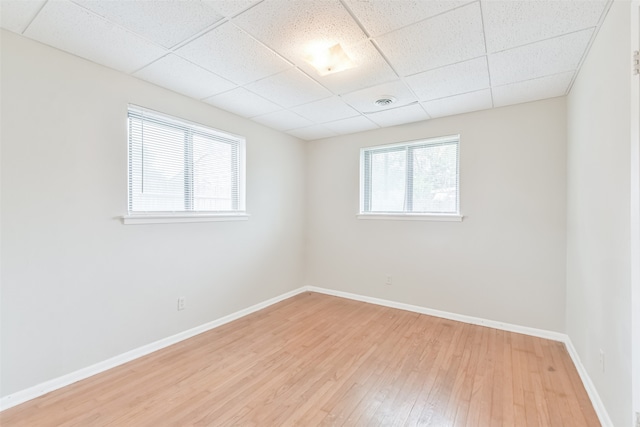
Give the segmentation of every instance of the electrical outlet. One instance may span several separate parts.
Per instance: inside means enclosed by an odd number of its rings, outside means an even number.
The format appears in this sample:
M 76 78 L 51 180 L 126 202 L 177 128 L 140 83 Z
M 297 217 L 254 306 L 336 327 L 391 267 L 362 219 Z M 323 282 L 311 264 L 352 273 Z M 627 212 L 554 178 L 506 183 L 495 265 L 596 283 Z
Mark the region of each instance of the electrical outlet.
M 390 275 L 386 275 L 386 280 L 385 284 L 388 285 L 392 285 L 392 276 Z
M 599 361 L 602 373 L 606 372 L 605 371 L 605 354 L 603 350 L 601 348 L 599 351 Z
M 177 309 L 180 310 L 184 310 L 186 306 L 186 297 L 183 296 L 178 298 Z

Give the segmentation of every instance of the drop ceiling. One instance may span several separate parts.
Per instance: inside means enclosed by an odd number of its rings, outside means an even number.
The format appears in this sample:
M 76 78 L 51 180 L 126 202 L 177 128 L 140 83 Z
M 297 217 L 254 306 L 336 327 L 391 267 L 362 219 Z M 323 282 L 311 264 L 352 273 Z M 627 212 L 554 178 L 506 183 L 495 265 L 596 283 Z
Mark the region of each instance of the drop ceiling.
M 305 140 L 310 140 L 565 95 L 568 91 L 610 5 L 610 0 L 481 0 L 477 1 L 377 0 L 0 0 L 1 27 L 13 32 L 205 102 Z M 322 76 L 305 60 L 310 44 L 340 45 L 357 67 Z M 394 104 L 379 106 L 373 102 L 382 97 L 395 97 Z

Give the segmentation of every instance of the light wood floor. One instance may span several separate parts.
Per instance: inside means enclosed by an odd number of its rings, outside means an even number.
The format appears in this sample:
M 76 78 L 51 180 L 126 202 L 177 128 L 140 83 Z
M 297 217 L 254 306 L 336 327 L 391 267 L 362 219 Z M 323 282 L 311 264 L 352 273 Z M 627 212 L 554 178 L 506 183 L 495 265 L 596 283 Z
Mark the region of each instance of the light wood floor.
M 314 293 L 305 293 L 213 330 L 0 413 L 1 426 L 78 426 L 185 426 L 189 425 L 292 426 L 338 425 L 387 426 L 600 426 L 577 373 L 562 343 L 527 336 Z

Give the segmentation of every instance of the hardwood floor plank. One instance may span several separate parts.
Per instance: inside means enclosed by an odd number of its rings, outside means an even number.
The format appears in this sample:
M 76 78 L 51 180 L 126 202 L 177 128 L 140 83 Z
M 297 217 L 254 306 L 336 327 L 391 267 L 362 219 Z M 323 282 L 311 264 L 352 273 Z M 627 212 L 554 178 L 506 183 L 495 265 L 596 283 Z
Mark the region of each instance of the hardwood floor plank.
M 301 294 L 240 319 L 0 413 L 1 426 L 185 426 L 189 425 L 216 426 L 419 426 L 599 426 L 598 419 L 564 345 L 557 342 L 314 293 Z
M 476 373 L 480 365 L 483 356 L 478 350 L 478 346 L 486 329 L 470 326 L 466 335 L 467 342 L 465 348 L 465 354 L 470 355 L 464 358 L 468 360 L 464 369 L 460 369 L 458 373 L 460 386 L 458 396 L 450 401 L 448 405 L 450 412 L 455 410 L 455 416 L 454 425 L 464 427 L 473 423 L 469 418 L 474 418 L 475 408 L 475 404 L 472 409 L 472 403 L 474 400 L 474 390 Z
M 501 368 L 504 366 L 504 353 L 502 349 L 504 345 L 504 341 L 505 331 L 493 330 L 490 336 L 490 344 L 489 353 L 492 358 L 492 363 L 490 369 L 492 376 L 491 382 L 490 415 L 490 426 L 500 426 L 507 425 L 504 420 L 503 405 L 505 390 L 505 370 Z
M 387 367 L 394 372 L 389 379 L 392 385 L 389 390 L 384 399 L 373 414 L 368 419 L 369 425 L 388 425 L 393 417 L 395 409 L 397 408 L 397 398 L 401 391 L 406 389 L 406 384 L 412 371 L 417 363 L 420 354 L 416 345 L 413 341 L 413 337 L 422 322 L 418 321 L 417 315 L 407 331 L 395 345 L 399 351 L 395 353 L 393 357 L 388 360 Z
M 344 425 L 352 414 L 353 408 L 367 396 L 366 391 L 370 389 L 369 385 L 372 374 L 375 379 L 379 379 L 382 366 L 388 370 L 389 361 L 386 357 L 390 357 L 394 359 L 401 357 L 400 353 L 393 352 L 393 348 L 398 349 L 403 349 L 402 340 L 389 339 L 389 337 L 398 337 L 398 334 L 388 334 L 386 330 L 382 329 L 379 336 L 376 340 L 378 344 L 374 346 L 374 352 L 370 354 L 366 364 L 361 365 L 357 372 L 355 372 L 349 382 L 345 383 L 343 387 L 335 392 L 331 398 L 325 402 L 323 409 L 328 412 L 326 422 L 336 425 Z M 406 321 L 410 321 L 414 326 L 417 316 L 406 317 Z
M 502 372 L 504 372 L 503 385 L 502 413 L 503 421 L 503 425 L 508 426 L 515 425 L 515 403 L 514 398 L 513 375 L 512 337 L 511 334 L 505 332 L 504 336 L 502 354 Z

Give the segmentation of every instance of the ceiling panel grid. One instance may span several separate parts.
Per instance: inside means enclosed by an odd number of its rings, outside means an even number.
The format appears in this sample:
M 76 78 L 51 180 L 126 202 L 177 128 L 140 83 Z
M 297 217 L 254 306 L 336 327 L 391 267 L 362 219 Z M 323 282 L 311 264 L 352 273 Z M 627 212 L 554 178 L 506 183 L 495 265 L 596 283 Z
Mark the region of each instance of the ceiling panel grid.
M 613 0 L 300 0 L 157 0 L 139 1 L 117 0 L 0 0 L 0 24 L 3 28 L 180 93 L 301 138 L 309 140 L 566 95 Z M 309 62 L 311 49 L 339 44 L 355 67 L 321 76 Z M 380 97 L 394 100 L 390 104 L 375 104 Z

